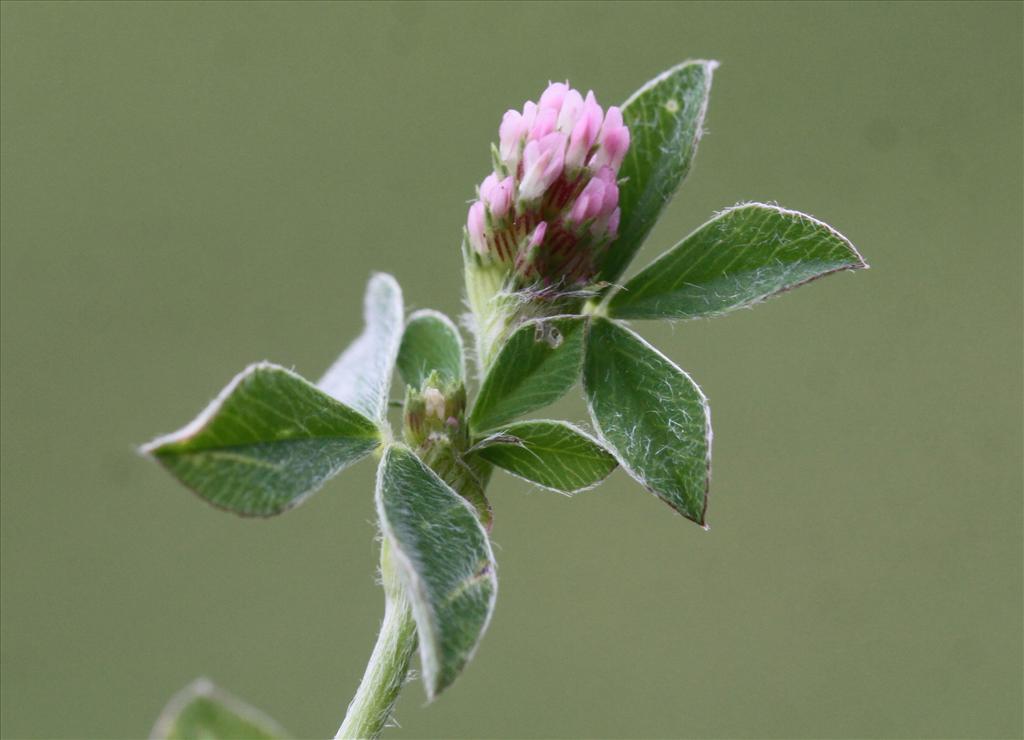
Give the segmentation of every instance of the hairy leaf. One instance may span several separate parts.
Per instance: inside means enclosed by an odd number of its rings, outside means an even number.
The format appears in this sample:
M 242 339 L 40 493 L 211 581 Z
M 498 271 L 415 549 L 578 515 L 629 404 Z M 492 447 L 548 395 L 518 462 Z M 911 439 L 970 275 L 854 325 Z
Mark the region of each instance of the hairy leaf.
M 372 276 L 368 283 L 364 299 L 364 331 L 339 357 L 318 382 L 319 387 L 336 399 L 375 420 L 383 421 L 387 412 L 389 388 L 403 329 L 403 306 L 401 289 L 393 277 L 383 272 Z
M 216 687 L 208 679 L 198 679 L 174 696 L 161 713 L 151 733 L 152 740 L 269 740 L 287 737 L 287 733 L 274 721 L 259 711 Z
M 418 390 L 426 378 L 435 370 L 448 383 L 462 383 L 464 379 L 464 354 L 461 336 L 452 321 L 442 313 L 431 310 L 420 310 L 410 315 L 404 330 L 398 355 L 398 369 L 405 383 Z
M 155 458 L 177 478 L 211 504 L 241 515 L 269 516 L 294 507 L 334 475 L 378 446 L 381 434 L 373 421 L 330 397 L 293 372 L 269 363 L 254 364 L 235 377 L 195 420 L 177 432 L 158 438 L 141 449 Z
M 564 421 L 536 420 L 512 424 L 474 445 L 474 454 L 515 475 L 549 489 L 569 494 L 583 490 L 597 484 L 611 473 L 617 465 L 615 458 L 595 440 L 578 428 Z
M 698 60 L 685 62 L 666 71 L 637 90 L 622 106 L 623 118 L 630 131 L 631 144 L 618 175 L 624 181 L 620 188 L 621 219 L 618 237 L 604 259 L 598 278 L 613 283 L 620 277 L 657 221 L 661 212 L 689 172 L 702 133 L 713 74 L 718 62 Z
M 866 263 L 848 240 L 828 225 L 804 214 L 772 205 L 750 203 L 726 210 L 691 234 L 675 247 L 662 255 L 627 283 L 609 302 L 610 316 L 626 318 L 690 318 L 717 315 L 762 301 L 771 296 L 836 271 L 866 268 Z
M 383 534 L 388 540 L 396 567 L 408 593 L 418 631 L 422 669 L 427 695 L 431 699 L 452 683 L 471 658 L 492 614 L 497 591 L 496 567 L 489 539 L 472 507 L 404 446 L 392 444 L 385 452 L 378 471 L 376 504 Z
M 623 468 L 648 489 L 684 516 L 704 525 L 710 466 L 711 431 L 709 409 L 705 396 L 685 372 L 633 332 L 606 319 L 596 319 L 590 327 L 583 375 L 585 393 L 592 419 L 601 439 L 615 454 Z
M 521 415 L 553 402 L 562 396 L 577 380 L 581 363 L 585 320 L 581 317 L 556 317 L 529 321 L 518 328 L 505 342 L 484 379 L 470 416 L 470 426 L 476 432 L 492 430 Z

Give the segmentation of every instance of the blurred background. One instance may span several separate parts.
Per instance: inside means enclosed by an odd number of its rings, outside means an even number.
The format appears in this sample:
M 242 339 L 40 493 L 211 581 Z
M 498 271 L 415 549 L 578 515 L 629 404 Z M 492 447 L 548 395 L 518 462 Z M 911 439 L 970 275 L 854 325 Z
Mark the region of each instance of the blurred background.
M 604 486 L 569 501 L 499 475 L 492 489 L 502 586 L 496 615 L 476 659 L 449 693 L 428 707 L 419 683 L 406 690 L 391 737 L 1019 737 L 1022 732 L 1022 5 L 1018 3 L 784 4 L 94 4 L 2 3 L 2 735 L 6 737 L 144 737 L 168 696 L 200 674 L 265 710 L 301 738 L 333 734 L 365 665 L 380 617 L 369 461 L 347 471 L 301 508 L 271 521 L 246 521 L 211 509 L 133 451 L 135 445 L 184 424 L 247 362 L 269 358 L 315 379 L 360 328 L 361 290 L 371 270 L 394 272 L 410 306 L 461 312 L 458 243 L 467 201 L 486 172 L 501 113 L 564 78 L 610 105 L 668 66 L 690 57 L 720 59 L 697 166 L 635 263 L 634 271 L 720 209 L 742 200 L 773 200 L 828 220 L 856 243 L 874 269 L 825 279 L 749 311 L 694 324 L 637 323 L 641 332 L 694 375 L 710 396 L 716 436 L 709 533 L 682 519 L 617 471 Z M 550 413 L 583 419 L 577 393 Z

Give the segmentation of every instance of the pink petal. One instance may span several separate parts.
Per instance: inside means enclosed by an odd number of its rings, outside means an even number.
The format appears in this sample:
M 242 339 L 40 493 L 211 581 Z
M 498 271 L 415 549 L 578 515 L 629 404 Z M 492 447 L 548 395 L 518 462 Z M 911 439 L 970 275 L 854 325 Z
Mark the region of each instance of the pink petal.
M 493 173 L 491 173 L 484 179 L 479 188 L 480 197 L 484 200 L 488 200 L 495 187 L 497 186 L 498 182 L 497 176 Z
M 560 82 L 549 83 L 547 88 L 542 94 L 539 101 L 539 107 L 542 109 L 546 108 L 553 109 L 557 113 L 562 107 L 564 98 L 569 90 L 568 84 Z
M 524 150 L 523 160 L 524 166 L 522 179 L 520 183 L 519 194 L 523 201 L 531 202 L 539 199 L 550 186 L 563 173 L 566 139 L 564 134 L 553 132 L 538 141 L 534 140 L 529 142 Z
M 471 245 L 475 251 L 482 255 L 487 254 L 488 250 L 485 235 L 485 210 L 483 202 L 478 200 L 471 205 L 468 212 L 467 221 L 467 230 Z
M 549 108 L 541 108 L 538 112 L 534 123 L 529 134 L 529 138 L 533 140 L 540 140 L 555 130 L 557 119 L 557 111 Z
M 498 183 L 495 176 L 495 183 L 486 196 L 487 204 L 493 218 L 500 219 L 504 218 L 511 208 L 512 199 L 512 195 L 514 187 L 514 178 L 511 175 Z
M 573 128 L 566 158 L 566 167 L 572 171 L 575 171 L 582 167 L 598 135 L 602 123 L 603 113 L 592 92 L 589 92 L 579 119 Z
M 524 117 L 518 111 L 509 110 L 504 115 L 499 128 L 499 139 L 500 143 L 499 150 L 502 160 L 508 164 L 517 157 L 520 143 L 526 132 Z
M 537 226 L 531 236 L 528 246 L 531 248 L 539 246 L 543 242 L 547 228 L 547 222 L 541 221 Z
M 584 102 L 580 93 L 574 89 L 570 89 L 565 95 L 557 121 L 557 130 L 567 134 L 573 130 L 583 111 L 584 106 Z
M 607 231 L 612 234 L 617 234 L 621 216 L 620 209 L 616 208 L 609 217 L 607 225 Z

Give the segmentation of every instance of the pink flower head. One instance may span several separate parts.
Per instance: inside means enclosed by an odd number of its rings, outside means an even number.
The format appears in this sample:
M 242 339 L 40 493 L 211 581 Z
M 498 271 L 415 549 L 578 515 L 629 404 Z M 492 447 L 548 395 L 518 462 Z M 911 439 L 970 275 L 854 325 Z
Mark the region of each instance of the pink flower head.
M 537 103 L 526 101 L 521 111 L 509 110 L 504 114 L 500 126 L 495 170 L 480 184 L 478 200 L 469 208 L 466 227 L 470 245 L 481 261 L 505 265 L 511 289 L 539 289 L 544 296 L 582 288 L 592 281 L 605 250 L 617 235 L 620 218 L 618 172 L 631 140 L 619 108 L 602 109 L 592 91 L 585 96 L 562 81 L 548 84 Z

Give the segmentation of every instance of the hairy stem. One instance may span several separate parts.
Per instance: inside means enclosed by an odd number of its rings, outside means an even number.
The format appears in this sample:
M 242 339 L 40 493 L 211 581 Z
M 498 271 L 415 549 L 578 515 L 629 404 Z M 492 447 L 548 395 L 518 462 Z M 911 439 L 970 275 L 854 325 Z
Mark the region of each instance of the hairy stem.
M 376 644 L 356 693 L 348 707 L 347 713 L 335 738 L 378 738 L 386 725 L 405 681 L 411 658 L 417 646 L 416 628 L 407 598 L 391 562 L 389 546 L 385 537 L 382 541 L 380 569 L 385 595 L 385 613 Z

